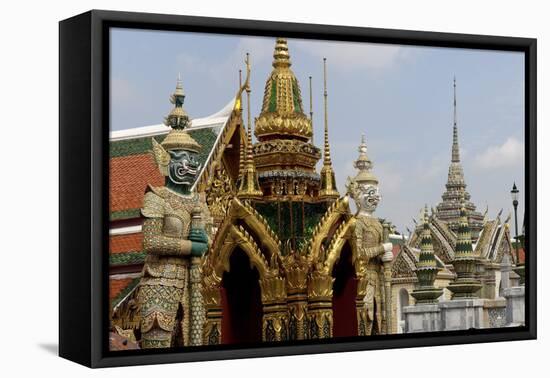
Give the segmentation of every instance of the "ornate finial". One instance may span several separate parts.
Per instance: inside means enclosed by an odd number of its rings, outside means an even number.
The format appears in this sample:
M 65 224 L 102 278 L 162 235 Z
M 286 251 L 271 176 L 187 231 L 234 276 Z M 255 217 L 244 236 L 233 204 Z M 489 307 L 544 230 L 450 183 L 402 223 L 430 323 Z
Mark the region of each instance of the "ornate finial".
M 314 138 L 313 119 L 313 109 L 312 90 L 312 76 L 309 76 L 309 102 L 310 112 L 311 132 L 311 143 L 314 144 Z
M 273 57 L 274 57 L 273 66 L 274 68 L 283 67 L 290 67 L 291 65 L 290 57 L 289 55 L 287 41 L 285 38 L 277 38 L 276 43 L 275 49 Z
M 182 81 L 180 74 L 178 74 L 175 92 L 170 96 L 170 102 L 175 105 L 169 114 L 165 119 L 165 125 L 170 127 L 173 129 L 184 129 L 191 126 L 191 122 L 188 116 L 183 107 L 185 96 L 183 89 Z
M 453 79 L 453 108 L 454 112 L 453 119 L 453 134 L 452 157 L 452 162 L 456 163 L 460 162 L 459 147 L 458 136 L 457 119 L 456 96 L 456 76 Z
M 365 134 L 362 134 L 361 143 L 358 149 L 359 153 L 359 157 L 354 163 L 354 167 L 360 171 L 369 172 L 372 168 L 372 162 L 367 154 L 367 147 Z M 371 173 L 371 179 L 376 179 Z
M 361 143 L 358 149 L 359 155 L 357 159 L 353 164 L 355 168 L 359 171 L 354 180 L 360 183 L 365 184 L 373 185 L 378 186 L 378 179 L 373 175 L 371 171 L 373 167 L 372 161 L 370 159 L 367 154 L 367 148 L 366 139 L 364 134 L 362 134 Z
M 181 77 L 181 73 L 178 73 L 176 89 L 175 92 L 173 96 L 185 96 L 184 94 L 182 81 Z M 183 104 L 183 100 L 182 98 L 182 102 Z
M 246 155 L 246 164 L 240 184 L 238 195 L 240 197 L 249 199 L 261 197 L 263 194 L 259 187 L 258 177 L 255 166 L 253 157 L 252 140 L 252 132 L 250 106 L 250 62 L 249 53 L 246 53 L 246 71 L 247 75 L 245 81 L 244 88 L 247 94 L 247 132 Z
M 321 197 L 338 198 L 339 194 L 336 187 L 335 174 L 332 165 L 330 153 L 330 148 L 328 132 L 328 124 L 327 85 L 327 81 L 326 58 L 323 58 L 324 72 L 324 143 L 323 166 L 321 173 L 321 189 L 319 193 Z

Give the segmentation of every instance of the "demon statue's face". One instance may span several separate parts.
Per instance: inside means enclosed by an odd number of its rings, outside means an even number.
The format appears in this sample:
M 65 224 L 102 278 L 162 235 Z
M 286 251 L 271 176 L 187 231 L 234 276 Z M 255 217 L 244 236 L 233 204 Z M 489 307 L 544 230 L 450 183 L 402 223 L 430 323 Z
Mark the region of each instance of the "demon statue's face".
M 198 155 L 194 152 L 185 150 L 169 150 L 170 159 L 168 169 L 168 176 L 170 181 L 174 184 L 183 186 L 189 188 L 192 186 L 200 170 L 201 166 L 197 159 Z
M 348 190 L 355 202 L 358 208 L 359 212 L 368 215 L 372 215 L 376 209 L 381 199 L 379 192 L 378 186 L 371 183 L 359 183 L 352 180 L 348 184 Z

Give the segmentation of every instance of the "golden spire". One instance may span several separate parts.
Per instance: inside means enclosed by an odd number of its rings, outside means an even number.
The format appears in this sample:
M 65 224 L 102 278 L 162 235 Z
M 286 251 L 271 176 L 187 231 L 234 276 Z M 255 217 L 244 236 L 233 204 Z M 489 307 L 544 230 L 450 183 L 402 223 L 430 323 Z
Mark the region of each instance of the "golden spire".
M 309 110 L 311 126 L 311 143 L 314 144 L 314 138 L 313 119 L 313 111 L 312 92 L 312 76 L 309 76 Z
M 238 178 L 239 176 L 239 183 L 244 173 L 245 154 L 244 149 L 244 144 L 245 144 L 243 140 L 240 140 L 239 147 L 239 173 Z M 242 71 L 243 70 L 239 69 L 239 88 L 242 88 Z
M 245 165 L 245 146 L 246 142 L 244 140 L 240 140 L 239 151 L 239 180 L 242 180 L 245 170 L 244 171 Z
M 326 58 L 323 58 L 324 72 L 324 146 L 323 167 L 321 171 L 321 189 L 319 193 L 321 197 L 338 198 L 339 194 L 336 187 L 335 174 L 333 169 L 330 154 L 330 147 L 328 133 L 328 104 L 327 81 Z
M 246 163 L 244 168 L 239 190 L 237 195 L 241 198 L 250 199 L 262 197 L 263 195 L 259 185 L 258 178 L 253 158 L 252 141 L 252 132 L 250 108 L 250 82 L 249 84 L 250 76 L 250 64 L 249 55 L 247 52 L 246 57 L 246 66 L 247 74 L 244 86 L 247 94 L 247 132 L 246 155 Z
M 453 116 L 453 132 L 452 155 L 452 163 L 459 163 L 460 161 L 459 149 L 458 134 L 457 124 L 456 93 L 456 76 L 453 79 L 453 111 L 454 109 Z
M 288 49 L 287 40 L 283 38 L 277 38 L 274 52 L 273 69 L 269 77 L 266 82 L 261 112 L 256 121 L 255 134 L 260 142 L 266 140 L 282 137 L 286 139 L 297 139 L 306 142 L 310 139 L 312 132 L 310 119 L 304 114 L 300 89 L 298 81 L 290 67 L 291 63 Z
M 326 58 L 323 58 L 324 78 L 324 166 L 331 165 L 330 149 L 328 133 L 328 103 L 327 96 L 328 98 L 327 87 L 327 79 L 326 62 Z

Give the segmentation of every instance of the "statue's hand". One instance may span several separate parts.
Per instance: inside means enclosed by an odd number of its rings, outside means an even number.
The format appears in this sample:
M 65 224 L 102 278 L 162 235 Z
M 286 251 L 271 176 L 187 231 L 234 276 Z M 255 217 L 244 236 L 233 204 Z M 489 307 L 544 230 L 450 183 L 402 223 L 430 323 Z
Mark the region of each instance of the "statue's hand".
M 189 233 L 189 240 L 194 241 L 192 242 L 207 243 L 208 241 L 208 237 L 205 230 L 203 229 L 191 229 Z
M 391 262 L 393 259 L 393 253 L 392 251 L 393 247 L 392 243 L 388 242 L 389 243 L 383 243 L 384 253 L 381 258 L 384 263 L 389 262 Z
M 194 256 L 199 257 L 203 256 L 206 251 L 208 247 L 207 243 L 199 242 L 192 241 L 191 248 L 191 255 Z

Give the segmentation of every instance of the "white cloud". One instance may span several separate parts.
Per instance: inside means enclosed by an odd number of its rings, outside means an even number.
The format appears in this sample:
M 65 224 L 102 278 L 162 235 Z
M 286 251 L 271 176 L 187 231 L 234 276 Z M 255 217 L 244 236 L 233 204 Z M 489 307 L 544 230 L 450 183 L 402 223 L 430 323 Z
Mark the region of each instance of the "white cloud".
M 502 145 L 492 146 L 488 147 L 485 151 L 477 156 L 475 160 L 478 166 L 485 169 L 502 168 L 522 165 L 524 161 L 524 143 L 510 136 Z
M 328 62 L 332 65 L 336 65 L 341 69 L 349 69 L 347 70 L 371 68 L 372 69 L 383 69 L 391 67 L 400 60 L 409 56 L 412 50 L 395 45 L 364 43 L 340 42 L 314 41 L 298 41 L 293 44 L 300 49 L 313 55 L 320 58 L 326 57 Z

